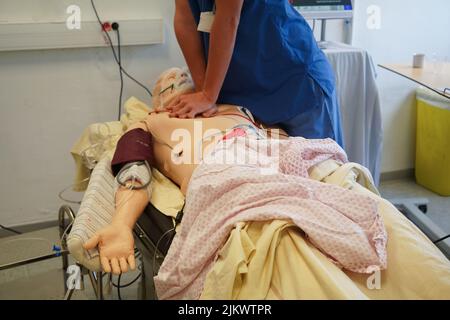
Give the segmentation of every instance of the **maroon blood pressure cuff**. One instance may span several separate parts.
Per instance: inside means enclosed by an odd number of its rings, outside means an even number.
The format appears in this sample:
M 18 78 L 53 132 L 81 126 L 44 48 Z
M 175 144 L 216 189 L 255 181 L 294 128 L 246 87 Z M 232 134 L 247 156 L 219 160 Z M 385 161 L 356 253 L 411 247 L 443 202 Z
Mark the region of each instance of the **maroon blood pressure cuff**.
M 115 177 L 125 165 L 132 162 L 143 161 L 147 161 L 150 166 L 154 166 L 153 138 L 151 134 L 141 129 L 135 129 L 124 134 L 118 142 L 114 156 L 111 163 L 112 171 Z

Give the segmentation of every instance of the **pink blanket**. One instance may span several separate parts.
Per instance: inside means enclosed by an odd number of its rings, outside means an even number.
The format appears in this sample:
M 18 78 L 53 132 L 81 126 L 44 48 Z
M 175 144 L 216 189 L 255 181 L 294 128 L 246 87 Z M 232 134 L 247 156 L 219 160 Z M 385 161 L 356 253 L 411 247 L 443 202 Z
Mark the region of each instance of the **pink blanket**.
M 270 143 L 271 147 L 267 153 L 259 144 L 250 143 L 243 137 L 219 143 L 215 150 L 195 171 L 190 182 L 186 202 L 185 213 L 180 231 L 175 238 L 155 281 L 157 293 L 160 299 L 198 299 L 201 294 L 206 276 L 211 269 L 221 248 L 238 222 L 276 220 L 291 220 L 305 233 L 310 241 L 337 265 L 351 271 L 361 273 L 369 273 L 387 268 L 387 255 L 386 250 L 387 234 L 375 201 L 367 197 L 342 188 L 308 179 L 308 170 L 318 163 L 330 159 L 334 159 L 342 163 L 347 162 L 345 153 L 333 140 L 308 140 L 301 138 L 292 138 L 286 141 Z M 246 161 L 229 163 L 216 163 L 224 156 L 235 154 L 245 154 Z

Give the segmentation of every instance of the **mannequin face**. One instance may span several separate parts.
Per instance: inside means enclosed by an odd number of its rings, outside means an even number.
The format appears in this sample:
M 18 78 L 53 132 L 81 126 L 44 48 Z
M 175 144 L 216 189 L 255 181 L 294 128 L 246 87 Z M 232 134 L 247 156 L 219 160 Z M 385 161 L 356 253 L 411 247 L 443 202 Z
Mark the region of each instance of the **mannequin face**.
M 161 74 L 154 88 L 153 93 L 153 106 L 156 110 L 160 111 L 164 110 L 166 106 L 170 105 L 171 102 L 178 97 L 184 94 L 193 93 L 194 91 L 194 84 L 191 77 L 188 72 L 183 70 L 180 68 L 173 68 L 168 70 Z

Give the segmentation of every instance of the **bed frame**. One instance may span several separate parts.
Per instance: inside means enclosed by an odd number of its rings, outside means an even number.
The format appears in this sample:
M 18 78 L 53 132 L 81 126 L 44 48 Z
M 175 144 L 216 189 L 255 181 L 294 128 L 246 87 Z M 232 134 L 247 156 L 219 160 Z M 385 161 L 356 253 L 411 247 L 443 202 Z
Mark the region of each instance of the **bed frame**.
M 410 220 L 423 232 L 427 235 L 432 242 L 436 241 L 448 235 L 426 215 L 428 209 L 428 205 L 429 201 L 425 198 L 411 198 L 409 199 L 393 199 L 389 200 L 392 204 Z M 450 260 L 450 239 L 446 239 L 435 244 L 444 254 Z
M 159 244 L 159 248 L 157 248 L 158 241 L 155 239 L 159 239 L 171 229 L 173 225 L 171 221 L 157 209 L 153 205 L 149 204 L 144 213 L 140 218 L 133 231 L 134 232 L 135 244 L 140 253 L 141 273 L 138 296 L 142 300 L 157 300 L 156 291 L 152 279 L 158 272 L 173 238 L 174 232 L 163 245 Z M 97 300 L 104 300 L 104 281 L 103 279 L 106 275 L 111 282 L 111 274 L 107 275 L 102 272 L 94 272 L 89 270 L 78 262 L 77 265 L 80 269 L 81 283 L 81 289 L 84 289 L 84 277 L 88 277 L 95 293 Z M 60 233 L 62 238 L 64 232 L 75 219 L 76 215 L 70 206 L 65 205 L 60 208 L 58 217 Z M 67 254 L 61 255 L 64 274 L 63 278 L 65 290 L 65 295 L 64 300 L 70 300 L 76 289 L 67 287 L 68 273 L 69 263 Z M 66 243 L 68 231 L 62 240 L 61 245 L 63 252 L 68 252 L 67 241 Z M 144 230 L 157 230 L 159 231 L 151 235 Z
M 138 221 L 134 229 L 135 244 L 140 253 L 141 271 L 141 276 L 138 295 L 141 300 L 153 300 L 157 299 L 153 278 L 158 272 L 173 238 L 174 233 L 165 241 L 159 241 L 173 226 L 171 219 L 164 215 L 157 209 L 153 205 L 149 204 L 144 213 Z M 390 200 L 393 205 L 424 232 L 432 241 L 442 238 L 447 234 L 426 216 L 428 204 L 428 199 L 394 199 Z M 105 274 L 101 272 L 92 272 L 80 264 L 76 264 L 80 267 L 82 288 L 84 285 L 84 277 L 88 276 L 98 300 L 103 300 L 104 296 L 103 287 L 104 283 L 103 279 Z M 75 214 L 69 206 L 62 206 L 59 212 L 59 225 L 61 237 L 67 228 L 75 219 Z M 64 283 L 66 290 L 65 299 L 69 301 L 75 289 L 67 289 L 67 281 L 68 257 L 66 253 L 61 255 L 64 272 Z M 450 259 L 450 238 L 436 244 L 439 249 Z M 68 252 L 66 240 L 67 234 L 62 240 L 61 247 L 63 254 Z M 145 230 L 156 230 L 157 232 L 150 234 Z M 109 274 L 108 282 L 111 280 L 111 275 Z

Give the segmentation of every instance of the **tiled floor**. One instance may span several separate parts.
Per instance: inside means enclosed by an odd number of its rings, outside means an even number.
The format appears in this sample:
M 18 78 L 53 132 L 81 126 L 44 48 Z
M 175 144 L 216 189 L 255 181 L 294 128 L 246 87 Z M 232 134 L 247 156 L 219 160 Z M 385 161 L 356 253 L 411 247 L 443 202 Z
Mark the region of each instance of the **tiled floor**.
M 24 300 L 60 300 L 64 298 L 65 293 L 61 257 L 52 259 L 7 270 L 0 271 L 0 300 L 13 300 L 17 299 Z M 59 231 L 56 227 L 25 234 L 21 236 L 17 236 L 0 239 L 0 265 L 27 258 L 34 257 L 51 252 L 53 244 L 59 244 Z M 78 300 L 95 299 L 95 295 L 87 275 L 84 281 L 85 285 L 84 290 L 76 291 L 72 297 L 73 300 Z M 130 287 L 121 289 L 121 295 L 122 299 L 137 299 L 138 295 L 138 281 Z M 118 300 L 117 289 L 107 284 L 105 279 L 105 299 Z M 123 276 L 121 280 L 121 285 L 125 285 L 136 277 L 139 273 L 133 272 Z M 112 280 L 117 284 L 117 278 L 115 275 Z M 69 264 L 74 264 L 74 260 L 70 259 Z
M 62 267 L 61 259 L 58 258 L 0 272 L 0 300 L 7 299 L 63 299 L 64 293 Z M 441 197 L 415 184 L 413 180 L 396 180 L 382 183 L 380 190 L 384 198 L 390 199 L 395 198 L 407 198 L 422 197 L 430 199 L 428 216 L 445 231 L 450 233 L 450 197 Z M 51 228 L 32 233 L 26 235 L 24 240 L 9 241 L 16 238 L 6 238 L 0 239 L 0 265 L 6 260 L 19 259 L 31 255 L 37 254 L 42 251 L 47 252 L 53 243 L 58 243 L 59 237 L 57 228 Z M 72 300 L 96 299 L 88 278 L 85 278 L 85 289 L 81 291 L 75 291 Z M 138 281 L 133 285 L 120 291 L 123 299 L 136 299 L 138 295 Z M 117 289 L 106 286 L 106 299 L 117 299 Z M 125 284 L 136 277 L 136 273 L 125 275 L 121 283 Z M 117 277 L 114 277 L 113 281 L 117 282 Z
M 0 300 L 62 300 L 65 294 L 63 284 L 64 283 L 61 263 L 59 259 L 54 259 L 46 262 L 42 262 L 24 267 L 17 268 L 7 271 L 0 272 Z M 89 279 L 85 276 L 83 290 L 75 291 L 71 300 L 95 300 L 95 295 Z M 129 300 L 138 299 L 138 282 L 129 287 L 121 289 L 121 296 L 123 300 Z M 105 281 L 104 290 L 106 300 L 118 300 L 117 289 L 113 287 Z M 125 285 L 134 278 L 137 274 L 136 273 L 123 276 L 120 284 Z M 117 277 L 113 277 L 113 281 L 117 284 Z M 25 275 L 31 270 L 33 275 Z M 24 272 L 24 268 L 29 270 Z
M 414 179 L 404 179 L 402 180 L 395 180 L 383 182 L 380 187 L 380 191 L 383 197 L 387 199 L 400 198 L 427 198 L 429 201 L 427 216 L 434 222 L 446 233 L 450 235 L 450 197 L 443 197 L 436 194 L 415 183 Z

